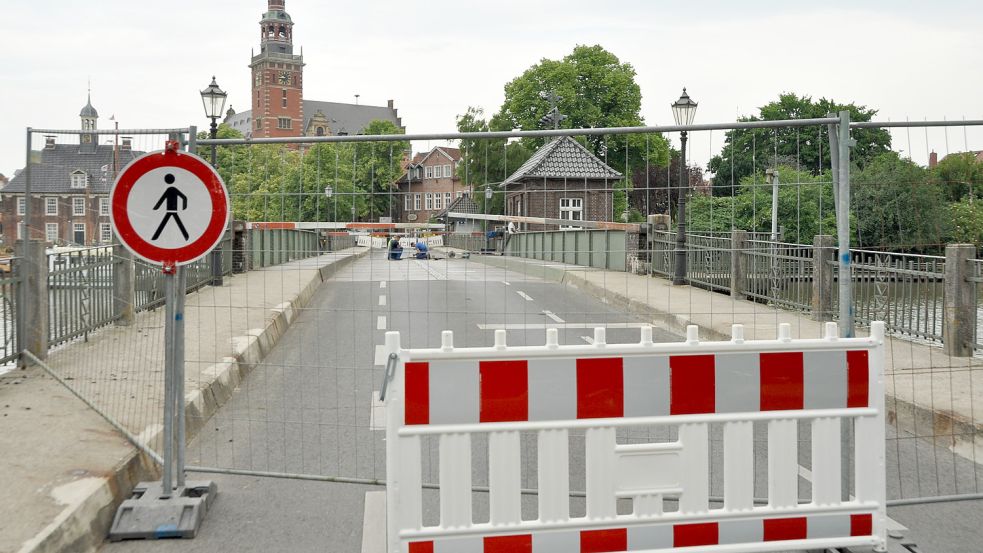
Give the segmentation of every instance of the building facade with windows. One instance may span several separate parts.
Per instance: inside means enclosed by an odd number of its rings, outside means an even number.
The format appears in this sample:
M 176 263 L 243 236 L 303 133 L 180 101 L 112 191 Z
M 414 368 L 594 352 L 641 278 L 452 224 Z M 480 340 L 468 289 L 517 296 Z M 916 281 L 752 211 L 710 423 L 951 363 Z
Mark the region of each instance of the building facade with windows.
M 531 158 L 502 183 L 506 194 L 504 214 L 508 215 L 567 220 L 570 224 L 519 224 L 521 230 L 549 230 L 578 228 L 577 221 L 613 221 L 616 216 L 613 212 L 613 186 L 622 178 L 622 174 L 610 167 L 572 137 L 561 137 L 552 140 L 539 149 Z
M 457 167 L 461 160 L 460 149 L 445 147 L 436 147 L 428 152 L 416 154 L 407 166 L 406 171 L 396 182 L 400 222 L 424 223 L 435 217 L 456 200 L 470 192 L 457 175 Z
M 80 113 L 81 129 L 77 142 L 58 143 L 55 136 L 46 136 L 43 149 L 32 152 L 30 170 L 32 194 L 30 201 L 32 213 L 31 238 L 42 239 L 50 245 L 75 245 L 86 246 L 112 243 L 113 237 L 110 222 L 109 191 L 119 170 L 144 153 L 132 149 L 132 138 L 122 137 L 118 144 L 99 144 L 98 134 L 86 132 L 98 129 L 98 113 L 91 103 L 91 97 Z M 2 203 L 3 220 L 7 223 L 3 230 L 5 242 L 9 244 L 16 240 L 26 238 L 27 231 L 22 224 L 27 207 L 25 171 L 20 170 L 0 192 Z
M 257 138 L 276 137 L 321 136 L 359 134 L 371 122 L 377 120 L 390 121 L 402 129 L 401 121 L 393 100 L 389 100 L 387 106 L 377 106 L 308 100 L 304 98 L 303 77 L 305 62 L 303 53 L 295 53 L 293 44 L 294 22 L 285 9 L 285 0 L 268 0 L 268 10 L 262 15 L 260 23 L 261 31 L 260 53 L 253 51 L 250 62 L 251 110 L 237 112 L 230 106 L 224 122 L 247 137 Z

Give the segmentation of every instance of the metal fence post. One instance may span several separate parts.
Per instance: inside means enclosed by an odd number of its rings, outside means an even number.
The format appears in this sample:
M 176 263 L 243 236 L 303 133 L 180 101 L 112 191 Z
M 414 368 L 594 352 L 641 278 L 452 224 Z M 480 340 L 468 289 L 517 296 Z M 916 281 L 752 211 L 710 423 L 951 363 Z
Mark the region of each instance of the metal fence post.
M 744 262 L 742 253 L 746 245 L 748 235 L 747 231 L 739 230 L 731 230 L 731 237 L 730 274 L 730 290 L 731 296 L 741 300 L 745 298 L 744 290 L 745 272 Z
M 20 280 L 19 287 L 21 291 L 17 313 L 19 317 L 20 343 L 21 350 L 26 350 L 42 361 L 47 357 L 49 338 L 48 260 L 44 242 L 36 240 L 20 240 L 16 242 L 17 256 L 17 269 Z M 22 357 L 21 366 L 26 365 L 25 361 Z
M 112 267 L 113 273 L 113 315 L 117 326 L 129 326 L 134 322 L 136 297 L 135 296 L 135 267 L 133 255 L 129 250 L 121 245 L 118 240 L 114 238 L 113 249 L 113 257 L 115 261 Z
M 838 191 L 835 197 L 836 203 L 838 250 L 839 326 L 842 337 L 853 337 L 855 334 L 851 258 L 850 248 L 851 232 L 849 217 L 850 211 L 850 177 L 851 149 L 855 143 L 850 137 L 850 111 L 839 111 L 839 123 L 835 128 L 830 126 L 831 158 L 835 177 L 834 188 Z
M 830 235 L 818 235 L 814 236 L 813 261 L 812 296 L 811 302 L 813 319 L 819 321 L 833 321 L 833 269 L 830 263 L 835 259 L 835 246 L 834 237 Z
M 976 285 L 968 279 L 974 275 L 969 261 L 975 258 L 975 247 L 971 244 L 951 244 L 946 247 L 945 255 L 943 348 L 946 355 L 957 357 L 971 357 L 974 352 L 973 344 L 975 340 L 976 320 Z

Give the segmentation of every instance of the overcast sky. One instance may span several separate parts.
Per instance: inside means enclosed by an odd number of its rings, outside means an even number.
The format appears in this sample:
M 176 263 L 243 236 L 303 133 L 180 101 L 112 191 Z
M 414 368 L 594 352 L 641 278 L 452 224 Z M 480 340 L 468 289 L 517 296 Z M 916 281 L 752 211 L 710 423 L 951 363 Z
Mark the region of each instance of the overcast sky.
M 669 2 L 660 0 L 560 1 L 500 0 L 493 2 L 352 0 L 288 0 L 285 6 L 295 21 L 295 44 L 305 49 L 305 98 L 328 101 L 351 101 L 360 93 L 362 103 L 381 105 L 393 98 L 409 132 L 450 131 L 469 104 L 495 112 L 503 100 L 503 85 L 543 58 L 561 58 L 577 44 L 600 44 L 634 66 L 643 95 L 642 112 L 647 124 L 671 124 L 670 104 L 685 85 L 700 104 L 696 122 L 734 121 L 787 91 L 875 106 L 883 119 L 983 119 L 983 15 L 977 0 L 940 0 L 933 2 L 895 0 L 799 2 L 754 0 Z M 259 47 L 258 23 L 267 0 L 129 0 L 4 2 L 5 34 L 0 53 L 3 99 L 0 103 L 0 172 L 9 176 L 24 163 L 24 128 L 77 128 L 90 77 L 93 103 L 100 113 L 100 127 L 107 128 L 114 114 L 122 127 L 207 126 L 198 93 L 215 73 L 236 109 L 249 109 L 249 49 Z M 955 130 L 895 134 L 895 145 L 923 162 L 930 148 L 941 152 L 983 148 L 983 132 Z M 722 132 L 694 136 L 692 158 L 704 162 L 722 143 Z

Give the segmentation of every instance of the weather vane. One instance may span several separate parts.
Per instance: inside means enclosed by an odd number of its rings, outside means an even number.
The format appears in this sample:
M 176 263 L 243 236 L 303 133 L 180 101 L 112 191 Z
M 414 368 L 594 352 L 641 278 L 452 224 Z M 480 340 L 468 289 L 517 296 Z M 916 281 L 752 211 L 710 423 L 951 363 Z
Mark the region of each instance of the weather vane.
M 558 129 L 561 122 L 568 118 L 566 115 L 561 114 L 558 108 L 558 103 L 564 99 L 554 91 L 544 92 L 539 93 L 541 98 L 548 101 L 551 107 L 550 111 L 539 120 L 540 126 L 547 127 L 551 125 L 554 130 Z

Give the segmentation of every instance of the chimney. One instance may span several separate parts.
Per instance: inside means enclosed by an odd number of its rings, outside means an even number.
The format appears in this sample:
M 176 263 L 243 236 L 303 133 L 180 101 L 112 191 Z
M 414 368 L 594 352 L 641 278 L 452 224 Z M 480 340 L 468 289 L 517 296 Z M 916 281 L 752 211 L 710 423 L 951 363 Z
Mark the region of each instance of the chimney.
M 389 99 L 387 102 L 387 105 L 389 109 L 394 109 L 394 101 L 393 99 Z
M 45 138 L 45 149 L 54 149 L 55 147 L 56 141 L 56 137 L 52 135 L 47 135 L 43 138 Z
M 132 137 L 122 137 L 122 141 L 120 149 L 123 151 L 128 151 L 132 150 Z
M 930 154 L 929 159 L 929 168 L 933 168 L 937 166 L 938 164 L 938 154 L 934 151 L 933 150 Z

